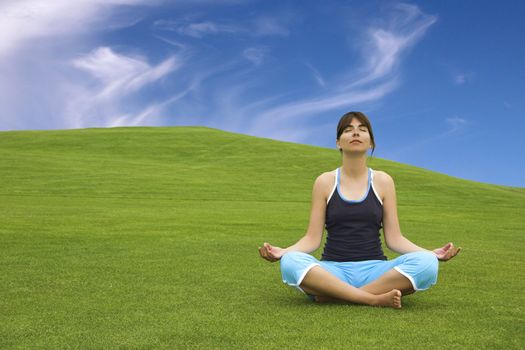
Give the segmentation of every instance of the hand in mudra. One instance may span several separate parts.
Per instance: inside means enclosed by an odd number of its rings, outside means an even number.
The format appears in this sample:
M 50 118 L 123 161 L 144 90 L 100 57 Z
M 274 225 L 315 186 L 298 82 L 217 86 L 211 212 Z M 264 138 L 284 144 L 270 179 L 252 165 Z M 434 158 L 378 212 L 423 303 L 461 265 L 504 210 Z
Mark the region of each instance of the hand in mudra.
M 444 246 L 440 248 L 438 248 L 434 250 L 433 251 L 440 261 L 447 261 L 451 259 L 457 255 L 461 249 L 459 246 L 459 248 L 455 248 L 452 242 L 448 243 Z
M 259 247 L 259 252 L 262 258 L 263 258 L 271 262 L 274 262 L 280 259 L 285 252 L 285 250 L 279 247 L 273 246 L 272 246 L 268 243 L 264 242 L 263 247 Z

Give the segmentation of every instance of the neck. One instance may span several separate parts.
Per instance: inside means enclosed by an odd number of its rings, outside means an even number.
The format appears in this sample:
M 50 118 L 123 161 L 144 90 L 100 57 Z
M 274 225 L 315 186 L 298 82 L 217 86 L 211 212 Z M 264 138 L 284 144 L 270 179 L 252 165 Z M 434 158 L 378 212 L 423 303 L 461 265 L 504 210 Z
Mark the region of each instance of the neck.
M 367 176 L 368 169 L 367 164 L 367 157 L 366 153 L 364 154 L 347 154 L 343 153 L 342 166 L 342 172 L 348 177 L 356 179 L 361 178 L 364 176 Z

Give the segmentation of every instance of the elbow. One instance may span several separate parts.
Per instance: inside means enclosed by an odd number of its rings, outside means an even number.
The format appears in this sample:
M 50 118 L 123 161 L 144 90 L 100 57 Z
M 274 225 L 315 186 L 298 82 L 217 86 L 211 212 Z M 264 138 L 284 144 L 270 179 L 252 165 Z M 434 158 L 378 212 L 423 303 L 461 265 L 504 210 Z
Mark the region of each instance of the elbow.
M 321 243 L 321 239 L 316 236 L 318 235 L 312 235 L 306 234 L 306 236 L 305 236 L 309 243 L 308 245 L 311 247 L 311 251 L 315 251 L 320 248 Z
M 313 252 L 319 249 L 321 244 L 321 242 L 319 241 L 314 241 L 314 243 L 313 241 L 311 245 L 312 249 L 312 253 Z
M 395 250 L 399 243 L 403 238 L 403 236 L 400 231 L 397 233 L 393 233 L 385 234 L 385 241 L 387 248 L 395 251 Z

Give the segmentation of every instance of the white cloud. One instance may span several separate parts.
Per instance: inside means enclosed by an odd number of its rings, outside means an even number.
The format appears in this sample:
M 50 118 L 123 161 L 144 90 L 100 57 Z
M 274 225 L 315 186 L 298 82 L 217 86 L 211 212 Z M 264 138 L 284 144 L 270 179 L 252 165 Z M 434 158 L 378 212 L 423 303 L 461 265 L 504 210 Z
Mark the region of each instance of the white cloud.
M 146 62 L 144 58 L 136 57 L 131 57 L 115 53 L 108 47 L 101 47 L 96 49 L 85 57 L 79 58 L 73 61 L 73 65 L 78 68 L 86 71 L 102 82 L 103 86 L 97 97 L 110 99 L 136 91 L 145 85 L 153 82 L 161 78 L 167 74 L 179 68 L 182 64 L 182 58 L 173 56 L 160 63 L 159 65 L 152 67 Z
M 462 74 L 460 74 L 456 76 L 454 80 L 457 85 L 461 85 L 465 83 L 466 81 L 466 76 Z
M 273 17 L 260 17 L 255 19 L 253 23 L 254 29 L 254 33 L 257 35 L 264 36 L 268 35 L 289 36 L 289 30 L 281 24 L 277 18 Z
M 17 49 L 26 45 L 30 39 L 72 36 L 79 33 L 100 29 L 102 23 L 113 26 L 105 20 L 110 17 L 117 6 L 128 5 L 153 4 L 157 1 L 135 0 L 55 0 L 51 1 L 29 0 L 9 0 L 0 2 L 0 57 L 16 53 Z M 136 21 L 128 23 L 121 17 L 122 23 L 132 24 Z
M 204 21 L 191 23 L 187 23 L 183 20 L 178 21 L 168 20 L 159 20 L 154 22 L 154 27 L 161 30 L 172 31 L 184 35 L 196 38 L 201 38 L 206 35 L 224 33 L 235 33 L 243 30 L 235 25 L 223 24 L 211 21 Z
M 179 33 L 184 34 L 198 38 L 201 38 L 204 34 L 216 33 L 219 31 L 219 27 L 214 23 L 207 21 L 208 22 L 194 23 L 190 24 L 184 27 L 179 28 L 178 31 Z
M 448 132 L 452 133 L 460 130 L 467 124 L 467 121 L 465 119 L 457 117 L 452 117 L 454 118 L 446 118 L 446 121 L 450 128 Z
M 310 69 L 315 80 L 321 87 L 324 87 L 326 83 L 325 82 L 322 76 L 317 69 L 307 62 L 304 62 L 305 65 Z
M 397 4 L 391 16 L 383 27 L 372 26 L 368 28 L 367 33 L 362 42 L 361 51 L 365 60 L 363 78 L 356 83 L 363 84 L 371 82 L 377 79 L 384 78 L 390 74 L 395 73 L 401 61 L 403 55 L 421 39 L 431 25 L 436 22 L 437 17 L 423 14 L 417 6 L 404 4 Z
M 473 79 L 474 75 L 473 73 L 458 73 L 454 75 L 454 83 L 457 85 L 463 85 L 469 82 Z
M 167 43 L 182 50 L 186 49 L 187 47 L 187 46 L 177 41 L 170 39 L 168 39 L 162 36 L 156 35 L 155 37 L 162 41 Z
M 243 54 L 243 57 L 251 62 L 256 66 L 258 66 L 262 64 L 266 55 L 268 51 L 268 48 L 264 47 L 251 47 L 244 50 L 242 56 Z
M 89 54 L 73 61 L 72 66 L 85 71 L 101 83 L 95 86 L 89 85 L 73 99 L 68 102 L 66 109 L 70 115 L 75 115 L 75 127 L 82 127 L 96 120 L 107 125 L 122 125 L 127 121 L 134 125 L 158 109 L 155 103 L 146 107 L 136 116 L 131 117 L 127 116 L 123 117 L 125 109 L 121 105 L 124 99 L 145 86 L 154 82 L 179 69 L 184 63 L 181 56 L 172 56 L 155 66 L 151 66 L 144 58 L 127 56 L 115 53 L 110 47 L 101 47 L 94 50 Z
M 417 6 L 399 4 L 395 9 L 388 21 L 381 27 L 371 26 L 365 32 L 365 36 L 360 47 L 364 60 L 362 68 L 358 70 L 358 76 L 350 79 L 351 75 L 347 75 L 348 80 L 331 84 L 332 88 L 327 90 L 321 97 L 314 97 L 270 107 L 259 113 L 254 113 L 254 118 L 249 132 L 254 135 L 274 135 L 276 129 L 289 128 L 289 131 L 297 126 L 297 118 L 305 118 L 328 111 L 356 104 L 377 101 L 395 89 L 398 85 L 397 73 L 399 65 L 404 54 L 421 39 L 428 28 L 436 21 L 436 17 L 423 14 Z
M 242 34 L 244 39 L 254 40 L 264 36 L 289 36 L 290 32 L 285 25 L 293 21 L 292 15 L 278 14 L 231 22 L 220 20 L 206 20 L 195 16 L 176 21 L 157 21 L 153 28 L 165 31 L 153 34 L 168 45 L 166 49 L 179 51 L 154 65 L 148 57 L 123 53 L 130 51 L 129 47 L 93 44 L 94 33 L 110 29 L 115 10 L 123 5 L 142 5 L 151 2 L 144 0 L 91 0 L 42 2 L 34 0 L 4 2 L 0 6 L 0 40 L 0 57 L 12 56 L 1 68 L 26 74 L 0 82 L 0 117 L 3 125 L 13 125 L 19 122 L 13 117 L 24 119 L 31 125 L 38 123 L 38 127 L 77 127 L 130 125 L 151 124 L 151 118 L 168 111 L 167 106 L 173 106 L 174 114 L 194 115 L 213 112 L 215 118 L 221 119 L 221 126 L 227 127 L 230 121 L 243 132 L 251 131 L 263 136 L 277 135 L 281 137 L 298 125 L 299 118 L 311 118 L 335 109 L 379 100 L 398 86 L 399 65 L 403 56 L 424 34 L 427 28 L 435 21 L 435 17 L 425 15 L 415 6 L 401 5 L 385 24 L 369 26 L 358 49 L 364 54 L 360 70 L 353 69 L 341 79 L 326 79 L 311 65 L 307 64 L 318 84 L 325 87 L 320 94 L 299 98 L 297 91 L 279 91 L 272 95 L 260 95 L 266 91 L 276 90 L 277 82 L 270 90 L 259 80 L 251 82 L 253 74 L 237 75 L 239 63 L 245 58 L 254 64 L 247 71 L 251 73 L 267 59 L 269 48 L 256 43 L 242 51 L 242 58 L 236 57 L 234 67 L 216 67 L 222 64 L 214 58 L 200 57 L 194 47 L 167 36 L 175 32 L 184 37 L 199 38 L 226 33 Z M 47 119 L 38 121 L 33 109 L 22 112 L 19 107 L 40 96 L 45 102 L 39 110 Z M 152 93 L 149 99 L 143 98 L 150 87 L 167 81 L 171 73 L 176 78 L 170 80 L 169 94 L 159 95 Z M 199 83 L 220 71 L 231 69 L 227 75 L 221 75 L 219 80 L 205 86 Z M 123 26 L 135 24 L 137 16 L 128 21 L 122 20 Z M 253 88 L 261 87 L 256 95 L 240 87 Z M 33 59 L 35 45 L 45 45 Z M 307 131 L 297 131 L 294 137 L 307 137 Z M 55 53 L 51 48 L 60 47 L 61 53 Z M 211 67 L 209 73 L 202 73 L 207 65 Z M 30 85 L 32 89 L 17 92 Z M 48 115 L 56 116 L 52 122 Z M 79 52 L 90 53 L 79 56 Z
M 289 36 L 289 30 L 282 24 L 278 18 L 272 17 L 258 17 L 254 19 L 233 22 L 230 20 L 225 20 L 220 22 L 208 20 L 197 20 L 197 16 L 187 16 L 181 19 L 173 20 L 162 19 L 154 22 L 153 27 L 163 31 L 175 32 L 181 35 L 200 39 L 209 35 L 216 35 L 224 33 L 233 34 L 239 34 L 253 36 Z
M 7 72 L 0 81 L 0 127 L 5 130 L 16 129 L 50 129 L 95 126 L 106 126 L 112 119 L 126 114 L 128 104 L 135 103 L 135 109 L 139 102 L 124 100 L 134 93 L 166 76 L 180 67 L 183 56 L 172 56 L 154 66 L 149 64 L 146 58 L 119 54 L 108 47 L 101 47 L 82 57 L 78 57 L 78 51 L 84 51 L 95 34 L 137 23 L 137 12 L 119 12 L 119 9 L 146 4 L 151 5 L 159 1 L 133 0 L 59 0 L 49 1 L 21 0 L 17 1 L 4 1 L 0 3 L 0 71 Z M 86 79 L 86 73 L 93 78 Z
M 467 120 L 456 116 L 457 117 L 447 118 L 444 120 L 449 127 L 447 130 L 431 134 L 427 137 L 416 140 L 404 145 L 397 145 L 382 152 L 386 158 L 394 160 L 395 159 L 402 161 L 402 158 L 415 151 L 421 150 L 428 145 L 435 145 L 438 141 L 452 137 L 456 135 L 470 123 Z M 462 135 L 463 139 L 466 136 Z

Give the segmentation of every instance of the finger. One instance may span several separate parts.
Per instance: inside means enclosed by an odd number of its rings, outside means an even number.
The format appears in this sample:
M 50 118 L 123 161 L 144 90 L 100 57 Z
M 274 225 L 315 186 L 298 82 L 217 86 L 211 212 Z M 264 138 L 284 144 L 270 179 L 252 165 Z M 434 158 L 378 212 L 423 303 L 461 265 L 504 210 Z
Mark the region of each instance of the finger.
M 268 256 L 268 252 L 266 248 L 264 247 L 263 246 L 261 250 L 261 254 L 263 257 L 267 257 Z
M 456 250 L 455 248 L 454 254 L 453 256 L 459 255 L 458 254 L 461 249 L 462 248 L 458 248 Z

